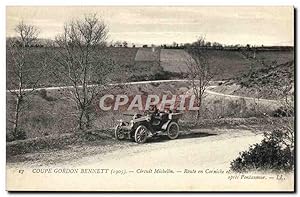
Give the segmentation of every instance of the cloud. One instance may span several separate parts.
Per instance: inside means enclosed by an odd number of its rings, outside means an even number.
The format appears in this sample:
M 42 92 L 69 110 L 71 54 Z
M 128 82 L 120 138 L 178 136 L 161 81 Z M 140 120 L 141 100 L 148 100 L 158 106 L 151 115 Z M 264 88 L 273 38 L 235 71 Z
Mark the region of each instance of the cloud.
M 153 43 L 178 41 L 179 42 L 189 42 L 195 38 L 196 34 L 203 34 L 212 39 L 212 41 L 242 43 L 259 43 L 264 44 L 274 42 L 281 42 L 293 40 L 293 7 L 196 7 L 139 7 L 135 6 L 131 7 L 58 7 L 53 6 L 49 7 L 7 7 L 7 35 L 13 34 L 14 27 L 21 19 L 37 26 L 41 29 L 41 36 L 54 38 L 54 36 L 62 31 L 64 23 L 88 13 L 98 13 L 106 22 L 110 30 L 110 38 L 114 40 L 120 40 L 127 39 L 136 42 L 153 42 Z

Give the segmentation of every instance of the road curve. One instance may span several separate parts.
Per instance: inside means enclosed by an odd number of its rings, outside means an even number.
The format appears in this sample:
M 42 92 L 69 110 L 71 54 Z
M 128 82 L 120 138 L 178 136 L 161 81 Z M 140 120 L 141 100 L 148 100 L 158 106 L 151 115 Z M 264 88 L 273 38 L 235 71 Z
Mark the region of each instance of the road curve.
M 143 81 L 132 82 L 120 83 L 114 83 L 108 84 L 109 86 L 124 85 L 136 85 L 141 84 L 160 83 L 179 82 L 189 82 L 189 80 L 179 79 L 175 80 L 161 80 Z M 249 100 L 254 101 L 252 100 L 256 98 L 250 97 L 249 97 L 234 95 L 225 94 L 217 92 L 208 89 L 207 88 L 206 93 L 213 95 L 225 97 L 235 98 L 237 99 L 242 98 L 246 100 Z M 41 89 L 50 90 L 56 90 L 67 89 L 71 89 L 74 87 L 72 86 L 57 86 L 55 87 L 49 87 L 39 88 L 33 89 L 36 91 L 43 90 Z M 274 103 L 278 103 L 278 100 L 264 99 L 260 99 L 256 101 L 259 102 Z M 18 90 L 16 89 L 14 90 L 6 90 L 7 93 L 12 92 L 17 92 Z M 23 91 L 32 91 L 34 90 L 32 89 L 23 89 Z M 88 85 L 88 87 L 94 87 L 99 85 Z M 216 87 L 214 86 L 209 86 L 209 88 Z

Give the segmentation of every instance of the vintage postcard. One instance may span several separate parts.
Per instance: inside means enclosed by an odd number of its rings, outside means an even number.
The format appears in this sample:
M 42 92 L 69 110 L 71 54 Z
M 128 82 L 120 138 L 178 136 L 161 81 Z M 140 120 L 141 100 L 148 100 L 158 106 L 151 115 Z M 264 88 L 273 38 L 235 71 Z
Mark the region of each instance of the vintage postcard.
M 194 6 L 6 6 L 6 190 L 11 191 L 134 191 L 153 192 L 263 192 L 294 192 L 295 188 L 294 89 L 295 84 L 294 37 L 294 6 L 254 6 L 248 7 Z

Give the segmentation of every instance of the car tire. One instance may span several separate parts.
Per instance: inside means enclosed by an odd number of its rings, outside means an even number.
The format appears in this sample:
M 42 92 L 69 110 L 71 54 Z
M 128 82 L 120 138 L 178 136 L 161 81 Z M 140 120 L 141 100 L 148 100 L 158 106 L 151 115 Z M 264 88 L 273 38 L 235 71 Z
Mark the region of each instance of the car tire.
M 167 128 L 167 134 L 169 138 L 170 139 L 172 140 L 177 138 L 179 134 L 179 126 L 176 122 L 173 122 L 169 123 L 169 124 Z
M 134 138 L 136 143 L 141 144 L 146 142 L 149 132 L 149 131 L 146 126 L 142 125 L 140 125 L 140 127 L 139 125 L 135 131 L 135 133 Z
M 117 140 L 121 140 L 125 139 L 125 135 L 122 131 L 121 133 L 121 126 L 119 125 L 118 124 L 115 128 L 115 137 Z

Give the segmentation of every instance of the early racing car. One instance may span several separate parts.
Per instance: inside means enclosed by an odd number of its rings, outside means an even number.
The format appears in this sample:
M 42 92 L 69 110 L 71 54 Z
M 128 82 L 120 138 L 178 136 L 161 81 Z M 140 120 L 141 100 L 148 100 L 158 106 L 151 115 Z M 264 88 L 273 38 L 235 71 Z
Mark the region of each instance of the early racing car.
M 163 135 L 167 135 L 171 139 L 176 139 L 179 134 L 179 128 L 178 121 L 182 113 L 162 112 L 148 112 L 143 115 L 139 114 L 135 114 L 129 122 L 121 120 L 119 124 L 115 128 L 115 135 L 116 139 L 120 140 L 127 139 L 132 139 L 136 142 L 140 144 L 145 143 L 147 139 L 154 136 Z

